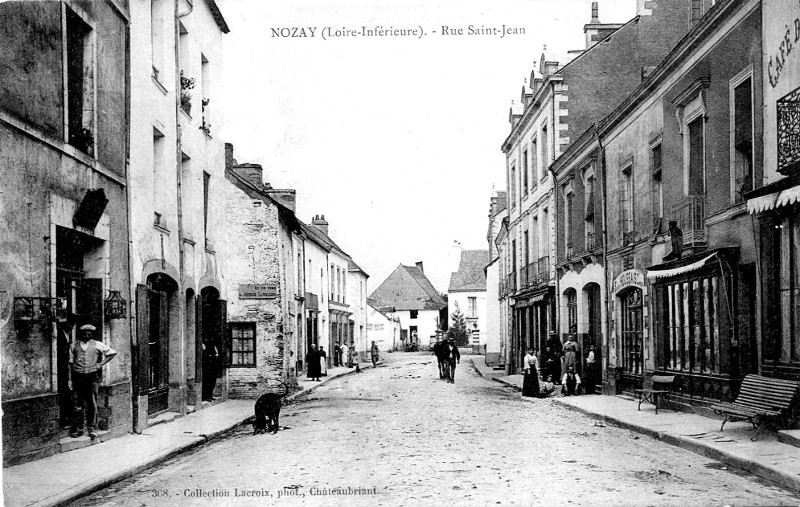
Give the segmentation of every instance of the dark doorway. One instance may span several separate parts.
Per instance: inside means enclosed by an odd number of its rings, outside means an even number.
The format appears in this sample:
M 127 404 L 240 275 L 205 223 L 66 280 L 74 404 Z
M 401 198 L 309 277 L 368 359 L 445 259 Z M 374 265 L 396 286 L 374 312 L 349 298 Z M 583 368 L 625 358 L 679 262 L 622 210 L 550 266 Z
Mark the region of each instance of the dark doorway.
M 224 367 L 227 361 L 226 340 L 226 322 L 227 318 L 226 301 L 220 299 L 219 291 L 213 287 L 206 287 L 201 290 L 202 308 L 201 326 L 202 332 L 202 399 L 206 401 L 213 401 L 214 396 L 219 397 L 221 393 L 217 385 L 217 379 L 222 377 Z
M 177 283 L 162 272 L 148 276 L 146 288 L 140 289 L 140 295 L 146 296 L 139 306 L 140 316 L 139 357 L 140 385 L 141 393 L 148 396 L 148 416 L 168 409 L 169 389 L 169 340 L 173 306 L 172 300 L 178 288 Z
M 621 295 L 622 317 L 622 357 L 624 373 L 637 378 L 642 376 L 643 368 L 643 308 L 642 293 L 640 289 L 633 288 Z

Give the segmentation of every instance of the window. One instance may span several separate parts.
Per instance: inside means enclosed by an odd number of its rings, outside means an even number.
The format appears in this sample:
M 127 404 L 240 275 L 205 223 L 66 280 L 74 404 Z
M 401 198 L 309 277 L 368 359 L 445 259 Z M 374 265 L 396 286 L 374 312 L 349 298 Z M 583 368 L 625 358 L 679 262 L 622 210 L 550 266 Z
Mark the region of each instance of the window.
M 577 290 L 570 288 L 565 291 L 567 312 L 567 318 L 568 330 L 570 333 L 577 332 Z
M 538 158 L 537 142 L 535 136 L 531 142 L 531 160 L 532 182 L 532 187 L 534 190 L 537 186 L 539 177 L 538 172 Z
M 528 191 L 529 184 L 528 163 L 528 150 L 523 150 L 522 160 L 523 174 L 522 172 L 523 177 L 522 190 L 523 195 L 527 195 Z
M 530 253 L 529 232 L 525 230 L 523 234 L 524 242 L 524 266 L 526 269 L 530 262 Z
M 346 299 L 347 291 L 346 287 L 347 271 L 344 269 L 341 270 L 342 274 L 342 292 L 341 299 L 342 303 L 346 303 Z
M 153 128 L 153 153 L 152 174 L 153 178 L 152 195 L 154 210 L 167 211 L 158 208 L 164 200 L 161 193 L 163 189 L 168 187 L 162 183 L 161 179 L 165 174 L 164 168 L 165 164 L 164 155 L 165 146 L 164 135 L 158 130 Z
M 208 233 L 208 224 L 209 202 L 210 176 L 207 172 L 203 172 L 203 195 L 204 229 L 205 245 L 209 248 Z
M 255 353 L 256 341 L 255 337 L 256 333 L 256 323 L 230 323 L 231 341 L 231 365 L 234 367 L 256 367 L 256 355 Z
M 331 264 L 330 267 L 330 300 L 333 301 L 335 297 L 335 288 L 336 280 L 335 282 L 336 275 L 336 271 L 335 265 Z
M 550 224 L 549 219 L 549 210 L 545 208 L 542 213 L 542 226 L 541 241 L 542 257 L 549 257 L 550 252 L 549 249 L 550 245 L 549 236 L 550 233 L 549 228 Z
M 545 179 L 547 175 L 547 169 L 549 165 L 548 144 L 548 132 L 547 125 L 543 125 L 541 133 L 541 174 L 542 172 L 541 179 Z
M 592 173 L 589 173 L 586 177 L 584 188 L 585 196 L 585 212 L 584 216 L 585 242 L 585 250 L 593 250 L 596 246 L 594 212 L 595 205 L 594 201 L 595 189 L 595 179 Z
M 151 54 L 153 78 L 162 82 L 163 79 L 159 77 L 160 72 L 165 69 L 163 58 L 164 58 L 165 33 L 164 27 L 165 23 L 164 10 L 164 0 L 151 0 Z
M 572 225 L 573 215 L 573 194 L 570 186 L 570 188 L 566 190 L 564 197 L 564 235 L 565 241 L 564 248 L 564 253 L 567 258 L 571 257 L 573 244 L 573 229 Z
M 794 211 L 790 210 L 774 218 L 773 241 L 771 241 L 774 271 L 769 280 L 771 282 L 769 290 L 773 305 L 772 335 L 774 336 L 774 351 L 770 359 L 778 359 L 783 362 L 800 362 L 800 218 L 795 206 Z
M 94 156 L 94 66 L 93 33 L 91 27 L 77 14 L 71 9 L 66 6 L 66 48 L 67 136 L 68 143 L 89 156 Z
M 418 310 L 410 310 L 409 313 L 409 318 L 412 319 L 417 319 L 418 317 Z
M 297 283 L 296 294 L 303 296 L 304 295 L 303 272 L 303 267 L 302 256 L 299 251 L 297 254 L 297 261 L 296 265 L 297 273 Z
M 211 92 L 211 68 L 209 61 L 205 56 L 201 54 L 201 88 L 200 92 L 201 98 L 202 120 L 200 128 L 205 134 L 210 135 L 211 131 L 210 114 L 209 108 Z
M 650 162 L 652 178 L 652 202 L 653 234 L 659 234 L 663 227 L 664 207 L 662 177 L 662 147 L 659 135 L 658 141 L 651 145 L 650 154 Z
M 468 317 L 475 318 L 477 317 L 477 306 L 476 308 L 477 298 L 475 297 L 468 297 Z
M 512 164 L 510 171 L 510 185 L 509 183 L 511 206 L 512 208 L 516 206 L 516 167 Z
M 732 106 L 733 112 L 732 124 L 733 132 L 731 137 L 734 167 L 732 172 L 735 176 L 735 189 L 734 202 L 743 202 L 743 194 L 753 189 L 753 121 L 752 82 L 749 76 L 733 88 L 732 98 L 733 102 Z
M 688 123 L 689 143 L 689 152 L 688 156 L 689 166 L 689 180 L 688 195 L 701 195 L 705 194 L 704 155 L 704 120 L 702 115 Z
M 620 185 L 620 228 L 622 235 L 623 245 L 628 245 L 633 243 L 633 214 L 634 206 L 632 170 L 632 163 L 624 167 L 622 171 Z
M 699 22 L 703 15 L 703 0 L 691 0 L 690 11 L 690 26 L 693 26 Z

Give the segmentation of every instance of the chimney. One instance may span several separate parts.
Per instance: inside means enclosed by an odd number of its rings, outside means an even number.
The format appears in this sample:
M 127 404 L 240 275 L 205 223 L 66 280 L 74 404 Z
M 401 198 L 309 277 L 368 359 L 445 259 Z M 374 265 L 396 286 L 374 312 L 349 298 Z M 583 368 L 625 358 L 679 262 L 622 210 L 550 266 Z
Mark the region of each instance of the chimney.
M 417 261 L 415 264 L 418 269 L 424 274 L 423 263 L 422 261 Z
M 316 227 L 320 230 L 326 235 L 328 235 L 329 223 L 325 219 L 325 215 L 315 215 L 313 219 L 311 224 Z
M 264 187 L 263 178 L 263 170 L 261 164 L 247 163 L 242 164 L 233 164 L 232 171 L 260 189 Z
M 591 3 L 592 7 L 592 18 L 590 23 L 593 24 L 600 24 L 599 15 L 599 8 L 598 3 L 599 2 L 595 1 Z
M 233 164 L 234 166 L 233 151 L 234 149 L 232 143 L 225 143 L 225 170 L 232 170 Z

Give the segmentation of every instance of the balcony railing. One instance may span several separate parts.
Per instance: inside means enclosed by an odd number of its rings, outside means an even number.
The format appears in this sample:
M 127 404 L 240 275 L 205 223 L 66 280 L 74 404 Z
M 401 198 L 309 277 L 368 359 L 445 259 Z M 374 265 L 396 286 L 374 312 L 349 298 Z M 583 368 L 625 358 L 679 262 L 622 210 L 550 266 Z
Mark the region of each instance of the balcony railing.
M 691 194 L 672 206 L 672 210 L 673 218 L 682 232 L 683 238 L 683 244 L 686 246 L 693 246 L 706 242 L 705 217 L 705 197 Z
M 586 242 L 585 249 L 588 251 L 592 251 L 598 248 L 602 247 L 602 237 L 598 234 L 589 231 L 586 235 Z
M 545 256 L 538 259 L 538 267 L 537 284 L 544 284 L 549 282 L 550 276 L 550 261 L 549 256 Z
M 523 269 L 527 274 L 527 282 L 526 287 L 530 287 L 536 285 L 538 278 L 538 265 L 534 262 L 529 264 Z
M 514 271 L 508 275 L 507 280 L 507 286 L 509 293 L 511 293 L 516 292 L 517 288 L 516 279 L 516 272 Z

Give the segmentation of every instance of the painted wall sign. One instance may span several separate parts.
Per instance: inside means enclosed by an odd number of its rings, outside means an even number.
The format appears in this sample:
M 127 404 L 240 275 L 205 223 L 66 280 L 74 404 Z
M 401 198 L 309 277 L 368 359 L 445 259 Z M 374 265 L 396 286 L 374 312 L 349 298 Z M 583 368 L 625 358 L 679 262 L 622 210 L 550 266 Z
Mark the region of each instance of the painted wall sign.
M 629 286 L 645 287 L 645 280 L 644 273 L 638 270 L 628 270 L 621 273 L 614 279 L 612 289 L 614 293 L 616 293 Z
M 277 298 L 278 294 L 278 289 L 276 285 L 264 284 L 240 284 L 238 289 L 239 299 L 268 299 Z
M 784 19 L 785 23 L 783 27 L 778 26 L 780 36 L 780 40 L 775 42 L 767 64 L 768 78 L 770 85 L 774 88 L 778 85 L 780 78 L 785 66 L 790 65 L 789 61 L 793 51 L 800 41 L 800 17 L 794 17 L 791 14 Z

